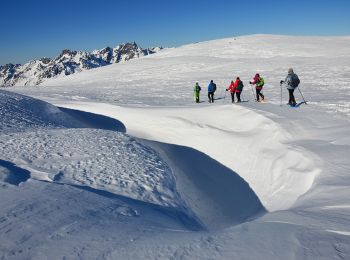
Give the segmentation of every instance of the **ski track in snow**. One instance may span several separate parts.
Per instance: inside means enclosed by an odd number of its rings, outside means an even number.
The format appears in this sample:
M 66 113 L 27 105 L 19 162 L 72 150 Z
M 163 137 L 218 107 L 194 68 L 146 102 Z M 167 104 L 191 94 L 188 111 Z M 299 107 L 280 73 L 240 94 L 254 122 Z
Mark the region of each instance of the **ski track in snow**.
M 323 259 L 346 259 L 350 257 L 349 218 L 349 125 L 350 107 L 349 103 L 350 61 L 349 37 L 297 37 L 256 35 L 192 44 L 173 49 L 166 49 L 157 54 L 123 64 L 114 65 L 47 82 L 47 87 L 32 87 L 10 89 L 74 110 L 59 109 L 47 103 L 16 94 L 1 91 L 0 106 L 1 125 L 0 190 L 0 256 L 6 259 L 63 259 Z M 279 83 L 288 67 L 293 67 L 302 80 L 301 89 L 308 102 L 295 109 L 280 105 L 280 88 Z M 203 88 L 201 99 L 206 100 L 206 83 L 213 78 L 218 85 L 216 103 L 192 105 L 192 86 L 198 80 Z M 229 95 L 224 98 L 224 89 L 232 78 L 239 75 L 245 83 L 243 99 L 251 101 L 237 105 L 228 104 Z M 268 104 L 254 104 L 248 82 L 256 71 L 263 75 L 266 83 L 264 93 L 268 98 Z M 102 117 L 100 122 L 97 115 L 84 113 L 77 110 L 108 116 L 121 121 L 111 122 Z M 297 101 L 301 100 L 300 94 L 296 92 Z M 223 176 L 218 181 L 212 176 Z M 283 101 L 287 95 L 283 89 Z M 270 211 L 265 214 L 263 206 Z

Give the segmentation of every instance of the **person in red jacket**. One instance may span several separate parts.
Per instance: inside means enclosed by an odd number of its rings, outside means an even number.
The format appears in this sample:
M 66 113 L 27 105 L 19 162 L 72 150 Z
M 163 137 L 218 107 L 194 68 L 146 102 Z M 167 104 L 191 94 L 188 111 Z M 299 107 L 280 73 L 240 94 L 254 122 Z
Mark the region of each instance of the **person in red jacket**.
M 263 101 L 265 99 L 264 95 L 261 92 L 262 88 L 263 89 L 264 84 L 264 80 L 257 72 L 255 76 L 256 77 L 254 77 L 252 82 L 249 82 L 249 83 L 254 85 L 255 83 L 256 87 L 256 101 L 259 102 L 260 102 L 259 97 L 261 97 Z
M 231 95 L 232 103 L 234 103 L 235 90 L 236 92 L 234 81 L 233 82 L 232 80 L 230 85 L 226 90 L 226 91 L 230 91 Z
M 237 99 L 237 103 L 240 103 L 241 101 L 241 100 L 240 96 L 243 89 L 243 84 L 239 77 L 237 77 L 235 81 L 236 82 L 232 81 L 231 82 L 230 86 L 225 90 L 228 91 L 230 90 L 231 93 L 232 103 L 234 103 L 234 97 L 236 93 Z

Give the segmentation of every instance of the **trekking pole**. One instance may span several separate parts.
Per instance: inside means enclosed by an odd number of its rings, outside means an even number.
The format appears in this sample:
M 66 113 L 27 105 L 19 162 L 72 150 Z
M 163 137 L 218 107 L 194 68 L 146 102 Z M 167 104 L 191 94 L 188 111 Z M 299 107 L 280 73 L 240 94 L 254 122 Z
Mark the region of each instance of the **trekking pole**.
M 282 82 L 280 82 L 280 90 L 281 88 L 280 93 L 280 106 L 282 106 Z
M 256 101 L 257 100 L 254 93 L 253 86 L 254 85 L 250 84 L 251 86 L 252 93 L 255 100 Z
M 307 104 L 307 103 L 304 98 L 300 89 L 300 87 L 298 87 L 299 92 L 305 104 Z

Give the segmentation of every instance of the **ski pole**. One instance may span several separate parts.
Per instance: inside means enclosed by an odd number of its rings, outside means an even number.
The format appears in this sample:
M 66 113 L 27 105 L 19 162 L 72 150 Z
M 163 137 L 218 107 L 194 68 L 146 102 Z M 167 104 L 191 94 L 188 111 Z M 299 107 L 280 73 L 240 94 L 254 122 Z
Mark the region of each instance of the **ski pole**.
M 225 103 L 225 102 L 227 91 L 225 91 L 224 100 L 223 98 L 223 103 Z
M 281 81 L 280 86 L 281 90 L 280 91 L 280 106 L 282 106 L 282 83 Z
M 256 100 L 257 100 L 254 93 L 253 86 L 251 83 L 251 88 L 253 96 L 256 102 Z
M 300 89 L 300 87 L 298 87 L 299 92 L 305 104 L 307 104 L 307 103 L 304 98 Z

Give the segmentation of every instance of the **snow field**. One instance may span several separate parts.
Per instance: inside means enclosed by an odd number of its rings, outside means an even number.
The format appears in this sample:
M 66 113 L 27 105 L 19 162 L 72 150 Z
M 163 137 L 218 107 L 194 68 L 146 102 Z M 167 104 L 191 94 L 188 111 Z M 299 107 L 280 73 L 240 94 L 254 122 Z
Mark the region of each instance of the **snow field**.
M 350 115 L 349 102 L 350 94 L 346 91 L 350 78 L 350 52 L 348 47 L 349 37 L 304 37 L 261 35 L 253 35 L 234 38 L 230 38 L 186 45 L 178 48 L 165 49 L 156 54 L 120 64 L 113 65 L 76 74 L 60 79 L 49 80 L 44 84 L 50 88 L 15 88 L 22 93 L 43 98 L 48 101 L 52 99 L 71 100 L 82 99 L 129 106 L 163 106 L 186 105 L 193 102 L 193 86 L 197 80 L 202 87 L 201 100 L 206 100 L 206 87 L 212 78 L 218 85 L 217 97 L 223 97 L 225 88 L 238 76 L 243 80 L 245 87 L 243 94 L 245 100 L 254 100 L 248 83 L 258 71 L 264 78 L 266 84 L 263 91 L 271 103 L 280 104 L 280 80 L 285 78 L 289 67 L 293 67 L 301 79 L 300 88 L 305 98 L 319 111 L 330 113 L 336 115 Z M 283 104 L 287 98 L 287 91 L 283 88 Z M 296 92 L 297 101 L 301 100 L 300 93 Z

